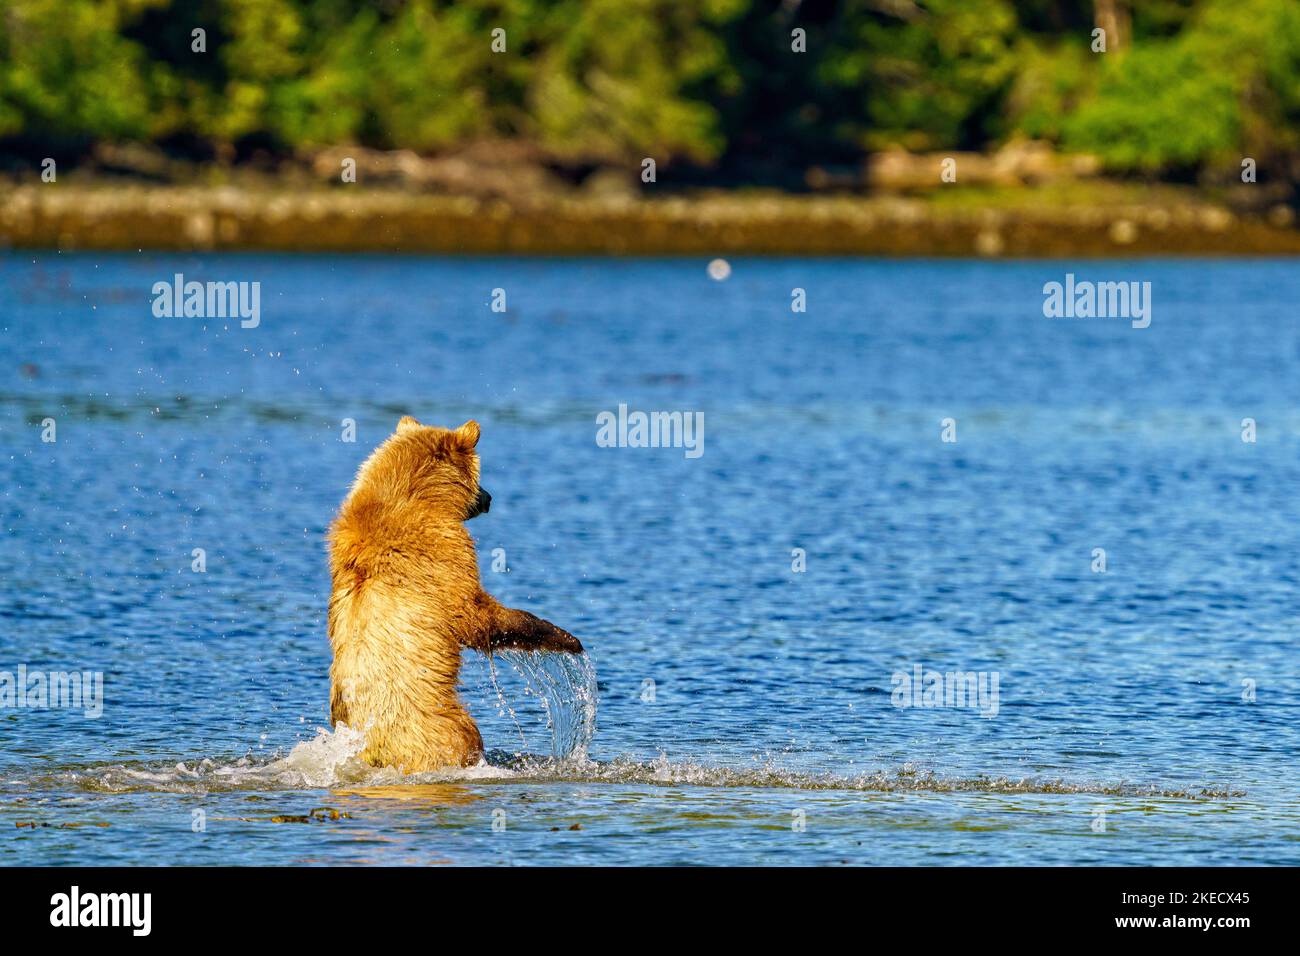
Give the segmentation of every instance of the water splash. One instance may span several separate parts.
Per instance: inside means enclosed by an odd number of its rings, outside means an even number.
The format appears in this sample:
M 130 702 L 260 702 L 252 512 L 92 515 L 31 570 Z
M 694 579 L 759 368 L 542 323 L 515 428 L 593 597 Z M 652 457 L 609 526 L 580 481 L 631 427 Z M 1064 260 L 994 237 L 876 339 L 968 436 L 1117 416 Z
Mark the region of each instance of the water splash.
M 512 652 L 501 655 L 527 683 L 525 693 L 538 698 L 544 710 L 551 739 L 551 754 L 556 760 L 570 762 L 580 766 L 590 763 L 587 750 L 594 735 L 598 693 L 595 669 L 587 654 L 576 655 L 533 652 Z
M 517 710 L 507 699 L 499 677 L 507 677 L 496 668 L 496 661 L 504 662 L 522 684 L 522 695 L 540 706 L 545 722 L 545 730 L 549 738 L 550 756 L 553 760 L 583 766 L 589 763 L 589 746 L 594 735 L 598 696 L 595 668 L 587 654 L 576 655 L 541 652 L 504 651 L 486 658 L 486 684 L 480 687 L 480 693 L 486 694 L 488 685 L 495 696 L 498 716 L 509 718 L 519 736 L 521 746 L 516 756 L 528 752 L 529 743 Z
M 238 791 L 296 791 L 365 787 L 415 786 L 446 783 L 515 784 L 587 783 L 592 784 L 808 791 L 1098 795 L 1121 797 L 1208 800 L 1242 798 L 1246 792 L 1216 785 L 1169 787 L 1122 782 L 1071 782 L 1062 780 L 992 776 L 949 777 L 906 766 L 853 775 L 797 772 L 770 765 L 746 769 L 659 758 L 647 761 L 626 757 L 602 762 L 526 754 L 498 754 L 477 766 L 411 774 L 390 768 L 371 768 L 360 759 L 364 736 L 342 724 L 332 732 L 321 728 L 314 739 L 298 743 L 284 758 L 263 762 L 247 757 L 225 762 L 206 758 L 194 764 L 118 764 L 0 777 L 0 793 L 79 790 L 99 793 L 154 792 L 199 794 Z
M 1173 788 L 1124 782 L 1071 782 L 1059 779 L 981 775 L 966 777 L 952 777 L 907 766 L 847 776 L 831 773 L 810 773 L 787 770 L 774 766 L 746 769 L 705 765 L 692 761 L 671 761 L 664 755 L 650 762 L 623 757 L 607 762 L 593 763 L 575 772 L 562 765 L 525 757 L 510 764 L 522 777 L 540 782 L 590 782 L 684 786 L 893 793 L 916 792 L 941 793 L 983 792 L 997 794 L 1079 794 L 1197 800 L 1247 797 L 1247 792 L 1214 785 Z
M 341 723 L 331 732 L 319 727 L 315 738 L 296 744 L 287 756 L 266 766 L 263 771 L 271 781 L 295 788 L 319 788 L 365 779 L 372 769 L 360 756 L 366 745 L 366 734 Z

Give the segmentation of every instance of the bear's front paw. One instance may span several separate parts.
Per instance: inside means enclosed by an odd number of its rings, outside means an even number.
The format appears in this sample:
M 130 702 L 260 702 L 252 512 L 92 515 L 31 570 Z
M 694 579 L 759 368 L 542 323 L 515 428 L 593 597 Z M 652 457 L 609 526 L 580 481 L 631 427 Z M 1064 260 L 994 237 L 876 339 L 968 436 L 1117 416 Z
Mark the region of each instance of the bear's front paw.
M 554 630 L 553 649 L 557 651 L 578 654 L 584 653 L 584 648 L 578 639 L 567 631 L 551 625 Z
M 512 648 L 524 650 L 547 651 L 579 654 L 583 653 L 583 647 L 576 637 L 553 624 L 526 611 L 513 610 L 508 614 L 505 627 L 493 634 L 490 644 L 493 648 Z

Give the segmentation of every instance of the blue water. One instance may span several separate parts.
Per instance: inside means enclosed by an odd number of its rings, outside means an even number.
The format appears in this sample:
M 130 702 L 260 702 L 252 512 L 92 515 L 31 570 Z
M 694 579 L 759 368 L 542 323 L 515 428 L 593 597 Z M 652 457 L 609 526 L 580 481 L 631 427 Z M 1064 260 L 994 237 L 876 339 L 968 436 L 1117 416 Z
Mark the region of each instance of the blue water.
M 0 708 L 0 863 L 1233 864 L 1300 864 L 1297 612 L 1300 607 L 1300 411 L 1296 404 L 1300 268 L 1288 261 L 968 262 L 738 259 L 727 281 L 710 280 L 703 261 L 10 254 L 0 257 L 0 575 L 0 671 L 102 671 L 103 716 L 67 709 Z M 465 694 L 491 752 L 489 768 L 411 778 L 358 765 L 353 741 L 328 729 L 325 530 L 361 461 L 405 413 L 447 427 L 475 417 L 491 513 L 471 521 L 486 589 L 579 635 L 599 676 L 599 705 L 586 759 L 554 743 L 538 696 L 555 668 L 534 662 L 467 660 Z M 152 316 L 150 287 L 178 271 L 193 279 L 260 281 L 262 323 Z M 1151 281 L 1153 321 L 1044 319 L 1042 285 L 1065 277 Z M 704 450 L 597 447 L 596 414 L 619 408 L 705 413 Z M 998 674 L 998 709 L 894 706 L 893 674 L 922 669 Z M 807 290 L 807 313 L 790 312 L 793 288 Z M 491 311 L 492 289 L 506 289 L 508 312 Z M 1241 441 L 1245 417 L 1257 421 L 1258 442 Z M 356 420 L 356 443 L 340 440 L 346 418 Z M 957 442 L 940 440 L 945 418 L 955 420 Z M 41 441 L 45 418 L 56 420 L 56 442 Z

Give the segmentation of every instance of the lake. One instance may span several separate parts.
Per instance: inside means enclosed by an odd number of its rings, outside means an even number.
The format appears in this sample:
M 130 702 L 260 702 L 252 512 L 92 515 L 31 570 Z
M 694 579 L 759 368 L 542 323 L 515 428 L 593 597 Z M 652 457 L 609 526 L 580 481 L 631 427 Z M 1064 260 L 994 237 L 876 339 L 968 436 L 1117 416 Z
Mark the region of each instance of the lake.
M 878 864 L 1227 865 L 1300 863 L 1300 681 L 1296 665 L 1300 564 L 1297 266 L 1290 260 L 1031 262 L 736 258 L 721 281 L 698 259 L 467 259 L 342 256 L 55 254 L 0 255 L 0 516 L 0 668 L 30 691 L 0 707 L 0 862 L 7 864 Z M 487 591 L 571 630 L 587 647 L 595 677 L 557 660 L 466 657 L 463 692 L 491 753 L 484 767 L 415 777 L 361 766 L 354 732 L 329 732 L 326 529 L 361 462 L 406 413 L 443 427 L 479 420 L 483 478 L 493 509 L 470 523 Z M 1150 326 L 1115 318 L 1045 318 L 1044 285 L 1066 279 L 1150 282 Z M 154 316 L 152 287 L 180 273 L 193 280 L 260 283 L 260 320 Z M 598 417 L 621 408 L 703 422 L 695 449 L 598 442 Z M 102 674 L 96 706 L 40 707 L 31 674 Z

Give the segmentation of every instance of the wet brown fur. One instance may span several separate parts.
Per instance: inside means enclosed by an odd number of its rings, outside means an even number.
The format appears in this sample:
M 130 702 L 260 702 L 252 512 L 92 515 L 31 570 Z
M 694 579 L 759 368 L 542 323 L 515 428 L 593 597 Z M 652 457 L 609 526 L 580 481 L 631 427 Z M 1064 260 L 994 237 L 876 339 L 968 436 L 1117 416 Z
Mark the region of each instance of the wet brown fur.
M 398 767 L 411 772 L 477 763 L 484 751 L 479 729 L 455 693 L 462 647 L 486 652 L 506 648 L 582 652 L 576 637 L 524 611 L 504 607 L 482 589 L 473 542 L 463 523 L 475 515 L 479 494 L 478 424 L 472 420 L 454 430 L 425 426 L 408 415 L 364 463 L 329 532 L 332 590 L 327 625 L 334 657 L 331 669 L 331 720 L 366 732 L 365 759 L 373 765 Z

